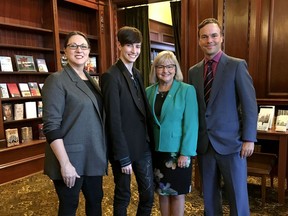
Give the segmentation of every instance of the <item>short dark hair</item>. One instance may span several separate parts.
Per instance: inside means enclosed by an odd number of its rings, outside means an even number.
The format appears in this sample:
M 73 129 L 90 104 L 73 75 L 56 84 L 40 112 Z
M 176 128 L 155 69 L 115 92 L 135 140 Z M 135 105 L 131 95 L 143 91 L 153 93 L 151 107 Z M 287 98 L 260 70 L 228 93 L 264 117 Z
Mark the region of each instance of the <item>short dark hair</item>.
M 139 29 L 138 29 L 134 27 L 128 26 L 124 26 L 118 30 L 117 36 L 119 43 L 120 41 L 121 46 L 125 45 L 125 44 L 142 43 L 142 34 Z
M 65 39 L 64 44 L 64 48 L 67 48 L 68 43 L 70 38 L 75 35 L 79 35 L 83 37 L 86 41 L 89 47 L 91 46 L 90 42 L 87 36 L 83 33 L 79 31 L 73 31 L 69 33 L 68 34 Z
M 198 26 L 198 36 L 200 36 L 199 31 L 200 33 L 200 29 L 201 29 L 208 24 L 213 24 L 213 23 L 218 25 L 218 26 L 220 30 L 221 35 L 222 33 L 222 28 L 220 24 L 217 19 L 213 18 L 206 18 L 208 19 L 204 19 Z

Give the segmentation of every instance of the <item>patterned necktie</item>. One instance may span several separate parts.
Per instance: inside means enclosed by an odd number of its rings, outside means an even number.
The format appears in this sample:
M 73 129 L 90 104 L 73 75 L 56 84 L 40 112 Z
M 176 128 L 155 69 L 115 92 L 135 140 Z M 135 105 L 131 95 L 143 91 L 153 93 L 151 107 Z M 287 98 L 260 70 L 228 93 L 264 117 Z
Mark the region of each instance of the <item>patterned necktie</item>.
M 205 78 L 204 83 L 204 97 L 206 105 L 207 105 L 209 100 L 209 96 L 210 94 L 213 81 L 213 71 L 212 66 L 213 60 L 209 60 L 207 64 L 206 80 Z

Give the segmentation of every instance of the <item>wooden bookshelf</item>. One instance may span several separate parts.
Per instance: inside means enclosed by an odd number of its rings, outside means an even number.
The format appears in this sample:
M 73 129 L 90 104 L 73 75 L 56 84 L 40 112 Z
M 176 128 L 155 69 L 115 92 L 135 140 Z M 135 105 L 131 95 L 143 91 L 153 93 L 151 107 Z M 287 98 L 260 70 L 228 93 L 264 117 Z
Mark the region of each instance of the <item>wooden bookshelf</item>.
M 153 20 L 150 19 L 149 22 L 150 43 L 151 53 L 151 63 L 158 53 L 164 50 L 168 50 L 174 52 L 175 52 L 174 40 L 173 29 L 171 25 L 166 24 Z
M 0 71 L 0 77 L 1 83 L 20 83 L 31 82 L 44 83 L 45 79 L 52 73 L 61 70 L 61 56 L 65 53 L 63 52 L 65 38 L 70 31 L 81 31 L 87 35 L 91 43 L 91 51 L 90 56 L 96 57 L 97 61 L 97 70 L 95 75 L 99 75 L 103 70 L 107 68 L 106 57 L 107 50 L 105 41 L 106 33 L 105 29 L 103 25 L 105 6 L 104 1 L 98 0 L 1 0 L 0 5 L 0 56 L 7 56 L 11 57 L 13 65 L 13 72 L 4 72 Z M 29 101 L 33 101 L 37 102 L 42 100 L 41 96 L 31 96 L 33 97 L 3 98 L 0 99 L 0 172 L 1 177 L 0 184 L 17 179 L 30 174 L 43 170 L 45 140 L 39 140 L 38 124 L 42 123 L 42 117 L 27 119 L 18 120 L 6 121 L 3 120 L 2 107 L 2 103 L 24 103 Z M 22 55 L 33 56 L 35 62 L 37 58 L 45 59 L 49 72 L 18 72 L 15 61 L 15 55 Z M 9 128 L 17 128 L 21 141 L 21 127 L 32 126 L 33 134 L 33 141 L 8 148 L 6 143 L 5 130 Z

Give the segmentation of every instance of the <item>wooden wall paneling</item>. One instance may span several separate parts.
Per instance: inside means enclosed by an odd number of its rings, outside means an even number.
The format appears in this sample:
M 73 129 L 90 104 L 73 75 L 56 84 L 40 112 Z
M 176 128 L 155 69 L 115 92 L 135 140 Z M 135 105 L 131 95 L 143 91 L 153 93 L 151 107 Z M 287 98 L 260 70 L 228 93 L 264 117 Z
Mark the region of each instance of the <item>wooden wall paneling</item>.
M 53 58 L 54 58 L 55 67 L 55 71 L 57 71 L 61 70 L 62 66 L 61 65 L 61 53 L 59 33 L 59 26 L 58 9 L 57 0 L 50 0 L 51 2 L 50 10 L 52 11 L 52 16 L 50 16 L 54 18 L 50 20 L 54 20 L 53 21 L 52 25 L 54 26 L 53 33 L 54 43 L 54 47 L 55 53 Z
M 259 62 L 259 56 L 260 40 L 259 42 L 260 28 L 261 8 L 262 3 L 260 2 L 262 1 L 252 0 L 249 7 L 250 8 L 249 13 L 249 37 L 248 44 L 249 50 L 248 58 L 249 56 L 248 63 L 249 61 L 248 68 L 250 74 L 251 74 L 256 92 L 256 96 L 258 95 L 257 91 L 258 87 L 258 81 L 260 76 L 259 71 L 259 66 L 258 68 Z
M 204 55 L 198 44 L 198 24 L 206 18 L 212 17 L 217 18 L 219 1 L 213 0 L 181 0 L 181 60 L 181 65 L 185 82 L 188 77 L 188 72 L 189 68 L 195 64 L 203 59 Z
M 263 0 L 261 6 L 260 29 L 259 42 L 260 40 L 259 53 L 259 65 L 258 63 L 259 72 L 258 70 L 259 76 L 257 82 L 257 87 L 256 92 L 257 94 L 257 98 L 267 98 L 269 89 L 267 89 L 268 83 L 268 59 L 269 51 L 268 44 L 269 46 L 270 16 L 270 7 L 271 1 L 269 0 Z
M 105 5 L 104 2 L 99 2 L 98 8 L 99 8 L 97 15 L 97 19 L 95 19 L 99 22 L 97 23 L 97 27 L 99 34 L 98 45 L 99 43 L 98 51 L 99 55 L 98 56 L 99 68 L 98 72 L 102 73 L 106 71 L 111 64 L 111 62 L 109 56 L 111 56 L 111 53 L 110 48 L 111 44 L 109 42 L 109 37 L 106 36 L 111 34 L 110 33 L 110 29 L 106 27 L 112 26 L 110 24 L 109 16 L 107 14 L 109 5 Z
M 199 47 L 198 42 L 198 26 L 204 19 L 214 17 L 212 18 L 217 18 L 217 12 L 216 14 L 217 8 L 216 6 L 217 0 L 197 0 L 199 1 L 199 5 L 197 22 L 196 27 L 197 45 L 197 54 L 196 63 L 200 61 L 204 58 L 204 55 L 202 49 Z
M 98 6 L 96 0 L 64 0 L 68 2 L 69 2 L 83 6 L 88 7 L 93 9 L 97 9 L 98 11 Z
M 191 66 L 197 62 L 198 44 L 197 34 L 198 16 L 198 1 L 192 0 L 194 1 L 188 0 L 181 0 L 181 63 L 180 63 L 184 78 L 184 81 L 187 81 L 188 77 L 188 70 Z
M 115 4 L 110 0 L 108 2 L 108 10 L 107 14 L 109 14 L 108 21 L 109 19 L 109 24 L 110 28 L 108 29 L 107 27 L 107 35 L 105 36 L 109 35 L 109 40 L 106 42 L 110 44 L 110 51 L 111 55 L 106 57 L 109 59 L 109 62 L 106 62 L 110 65 L 107 65 L 107 68 L 115 62 L 117 62 L 116 61 L 118 57 L 118 52 L 116 44 L 117 38 L 116 34 L 118 30 L 118 28 L 120 21 L 121 17 L 123 20 L 124 16 L 123 11 L 121 16 L 121 11 L 117 11 L 117 5 Z M 124 21 L 120 22 L 123 23 L 124 23 Z
M 269 48 L 268 63 L 268 87 L 267 85 L 268 93 L 268 97 L 284 98 L 288 98 L 288 71 L 286 66 L 287 64 L 288 48 L 287 44 L 288 32 L 286 26 L 288 26 L 288 15 L 287 11 L 288 5 L 288 1 L 279 1 L 271 0 L 270 10 L 269 33 L 268 50 Z
M 164 43 L 168 43 L 173 44 L 175 43 L 174 38 L 173 30 L 170 25 L 153 20 L 152 21 L 150 18 L 149 23 L 150 40 Z
M 231 0 L 227 0 L 225 3 L 225 7 L 223 16 L 224 38 L 224 50 L 226 54 L 236 57 L 241 58 L 246 60 L 249 65 L 249 49 L 248 45 L 249 37 L 249 1 L 247 0 L 235 1 Z

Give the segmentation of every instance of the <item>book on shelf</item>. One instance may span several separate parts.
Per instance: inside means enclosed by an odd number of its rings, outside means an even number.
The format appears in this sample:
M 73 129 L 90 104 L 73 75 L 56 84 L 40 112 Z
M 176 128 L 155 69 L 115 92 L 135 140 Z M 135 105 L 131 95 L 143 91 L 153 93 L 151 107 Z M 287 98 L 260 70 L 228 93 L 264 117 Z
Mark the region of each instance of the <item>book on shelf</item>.
M 6 72 L 13 72 L 13 67 L 11 57 L 5 56 L 0 56 L 0 61 L 1 71 Z
M 37 82 L 28 82 L 28 85 L 32 96 L 41 96 L 41 95 Z
M 43 115 L 43 105 L 42 101 L 37 101 L 37 113 L 39 118 L 41 118 Z
M 276 121 L 275 127 L 275 131 L 279 131 L 286 132 L 286 131 L 288 128 L 288 110 L 278 110 Z
M 39 136 L 39 140 L 45 140 L 46 138 L 43 131 L 43 123 L 39 124 L 38 125 L 38 130 Z
M 28 83 L 19 83 L 19 87 L 22 97 L 30 97 L 32 96 L 29 88 Z
M 257 126 L 257 130 L 262 130 L 267 131 L 267 130 L 272 128 L 275 112 L 275 106 L 266 106 L 262 106 L 261 104 L 260 109 L 258 116 Z
M 151 53 L 151 63 L 153 63 L 154 59 L 155 59 L 159 52 L 155 50 L 152 50 Z
M 11 97 L 15 98 L 13 97 L 21 97 L 21 95 L 18 87 L 16 83 L 7 83 L 8 90 L 11 96 Z
M 7 147 L 9 147 L 21 144 L 19 142 L 18 128 L 17 130 L 17 128 L 14 128 L 10 129 L 6 129 L 5 132 L 7 144 Z
M 18 72 L 19 71 L 36 71 L 36 69 L 34 61 L 33 56 L 20 55 L 15 55 L 15 59 Z
M 14 119 L 13 114 L 12 104 L 10 103 L 5 103 L 3 104 L 2 104 L 3 120 L 6 121 L 10 121 Z
M 14 120 L 20 120 L 24 119 L 24 104 L 22 103 L 17 103 L 15 104 L 14 105 Z
M 65 54 L 62 54 L 61 57 L 60 62 L 61 60 L 61 66 L 63 67 L 67 65 L 68 61 L 68 60 Z
M 94 80 L 95 80 L 98 85 L 100 84 L 99 81 L 99 76 L 95 75 L 94 77 L 94 75 L 90 77 Z
M 33 140 L 32 127 L 22 127 L 21 130 L 21 135 L 22 139 L 21 143 L 26 143 Z
M 48 69 L 45 59 L 36 59 L 36 61 L 37 67 L 39 72 L 48 72 Z
M 9 95 L 7 85 L 6 83 L 0 83 L 0 94 L 1 98 L 9 98 Z
M 97 69 L 97 61 L 96 57 L 89 57 L 89 58 L 85 64 L 84 70 L 85 69 L 88 73 L 92 73 L 92 74 L 96 73 Z
M 41 92 L 44 85 L 44 83 L 39 83 L 38 85 L 39 85 L 40 90 Z
M 25 115 L 27 119 L 32 118 L 37 118 L 37 112 L 36 101 L 27 101 L 29 102 L 25 102 Z

